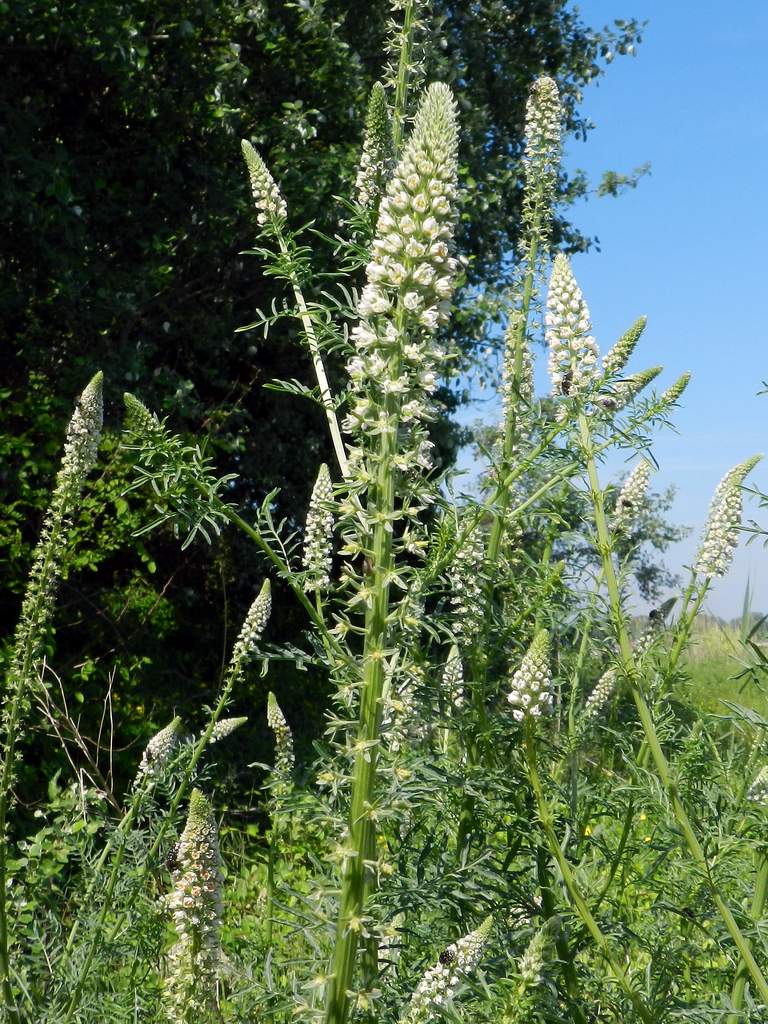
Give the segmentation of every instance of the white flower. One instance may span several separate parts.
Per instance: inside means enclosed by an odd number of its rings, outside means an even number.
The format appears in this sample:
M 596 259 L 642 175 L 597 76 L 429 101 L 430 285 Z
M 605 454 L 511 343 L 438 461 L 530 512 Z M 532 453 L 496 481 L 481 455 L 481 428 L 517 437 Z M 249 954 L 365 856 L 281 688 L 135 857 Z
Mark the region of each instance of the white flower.
M 646 498 L 646 494 L 650 477 L 651 465 L 647 459 L 642 459 L 634 468 L 627 477 L 619 493 L 616 503 L 613 524 L 614 529 L 628 529 L 636 518 Z
M 746 795 L 748 800 L 753 803 L 764 806 L 768 806 L 768 766 L 764 766 L 760 771 L 748 789 Z
M 279 705 L 273 692 L 271 690 L 268 694 L 267 711 L 267 723 L 275 735 L 275 773 L 284 781 L 289 780 L 294 768 L 295 760 L 293 746 L 292 732 Z
M 592 720 L 598 716 L 611 698 L 616 682 L 616 670 L 611 668 L 602 675 L 589 695 L 585 705 L 584 716 L 587 721 Z
M 586 391 L 595 378 L 595 365 L 598 354 L 596 342 L 590 333 L 591 323 L 588 309 L 565 256 L 559 253 L 555 258 L 547 300 L 546 337 L 549 348 L 549 371 L 554 395 L 576 395 Z
M 261 589 L 250 608 L 234 646 L 230 664 L 231 670 L 239 673 L 244 665 L 253 655 L 260 640 L 268 621 L 271 609 L 271 588 L 268 578 L 263 584 Z
M 367 112 L 362 153 L 355 185 L 359 205 L 368 209 L 373 209 L 382 192 L 389 162 L 391 145 L 391 134 L 389 114 L 385 90 L 380 82 L 376 82 L 372 89 Z
M 173 720 L 150 739 L 143 753 L 136 778 L 136 785 L 147 775 L 155 777 L 160 774 L 163 766 L 173 752 L 178 743 L 179 733 L 181 726 L 181 718 L 176 716 Z
M 401 1020 L 403 1024 L 419 1024 L 428 1020 L 455 995 L 461 983 L 463 975 L 470 973 L 478 964 L 492 926 L 492 918 L 488 917 L 479 928 L 446 948 L 440 955 L 438 962 L 424 974 L 413 994 L 408 1008 Z
M 247 717 L 234 717 L 232 718 L 222 719 L 216 722 L 214 726 L 209 740 L 209 744 L 213 744 L 218 742 L 230 735 L 247 721 Z
M 460 645 L 468 649 L 482 633 L 484 621 L 484 565 L 485 539 L 479 528 L 475 527 L 456 553 L 448 574 L 451 587 L 450 601 L 453 615 L 452 629 Z M 460 519 L 457 532 L 462 533 L 463 522 Z
M 258 212 L 257 221 L 263 225 L 271 221 L 281 221 L 288 215 L 285 201 L 269 170 L 261 157 L 248 140 L 242 140 L 241 147 L 248 171 L 254 200 Z
M 745 478 L 760 460 L 761 456 L 755 456 L 736 466 L 725 475 L 716 488 L 710 507 L 709 515 L 694 570 L 708 579 L 724 576 L 730 565 L 738 540 L 738 536 L 741 524 L 742 504 L 741 488 Z
M 331 556 L 334 515 L 330 507 L 333 503 L 333 492 L 329 470 L 327 464 L 321 464 L 312 492 L 307 515 L 304 544 L 304 565 L 309 575 L 305 588 L 306 591 L 326 589 L 330 583 Z
M 168 967 L 164 985 L 164 1000 L 168 1019 L 175 1024 L 184 1024 L 193 1019 L 208 1019 L 217 1007 L 216 989 L 221 960 L 220 932 L 222 907 L 222 877 L 216 821 L 210 803 L 200 791 L 196 789 L 191 792 L 187 823 L 176 849 L 173 892 L 165 899 L 178 938 L 168 954 Z
M 521 722 L 528 716 L 538 717 L 551 705 L 552 699 L 549 660 L 549 637 L 546 630 L 539 630 L 533 640 L 519 667 L 512 676 L 511 689 L 507 697 L 508 702 L 513 706 L 513 717 Z

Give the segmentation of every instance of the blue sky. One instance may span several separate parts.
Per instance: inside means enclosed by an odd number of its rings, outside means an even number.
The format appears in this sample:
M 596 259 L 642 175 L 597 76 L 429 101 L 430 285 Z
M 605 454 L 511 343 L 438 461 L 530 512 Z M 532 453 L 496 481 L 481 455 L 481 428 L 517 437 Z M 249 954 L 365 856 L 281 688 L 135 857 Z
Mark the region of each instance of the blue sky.
M 652 485 L 658 490 L 675 483 L 678 492 L 671 518 L 694 528 L 691 537 L 672 548 L 666 561 L 675 571 L 691 562 L 713 490 L 724 471 L 753 453 L 768 452 L 768 396 L 756 397 L 768 370 L 763 302 L 768 304 L 767 265 L 764 243 L 768 184 L 768 86 L 764 56 L 768 49 L 768 3 L 764 0 L 725 4 L 718 0 L 584 0 L 578 5 L 586 23 L 598 27 L 622 17 L 649 21 L 636 57 L 618 57 L 599 84 L 586 89 L 582 109 L 595 125 L 586 143 L 569 139 L 564 159 L 569 169 L 583 168 L 596 184 L 605 169 L 628 171 L 649 160 L 652 174 L 621 198 L 592 198 L 573 209 L 571 217 L 585 233 L 599 238 L 600 248 L 575 258 L 573 266 L 591 311 L 597 339 L 604 351 L 642 312 L 650 321 L 631 368 L 663 364 L 665 386 L 686 369 L 694 376 L 675 418 L 678 433 L 663 433 L 653 449 L 660 466 Z M 754 609 L 768 612 L 768 554 L 755 542 L 739 549 L 730 574 L 716 585 L 707 607 L 727 618 L 739 614 L 748 576 L 754 588 Z M 768 492 L 768 459 L 753 475 L 752 482 Z M 768 522 L 768 514 L 747 503 L 746 514 Z

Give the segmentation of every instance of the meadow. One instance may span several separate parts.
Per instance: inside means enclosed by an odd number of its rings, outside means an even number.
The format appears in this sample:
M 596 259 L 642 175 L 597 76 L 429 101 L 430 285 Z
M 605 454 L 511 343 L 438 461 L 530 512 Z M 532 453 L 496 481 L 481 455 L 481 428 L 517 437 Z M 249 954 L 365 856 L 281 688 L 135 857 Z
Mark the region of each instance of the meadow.
M 78 722 L 47 655 L 83 490 L 99 459 L 104 387 L 117 387 L 97 373 L 76 402 L 7 666 L 0 775 L 0 982 L 4 1020 L 34 1024 L 374 1021 L 573 1022 L 759 1021 L 768 1019 L 765 905 L 768 888 L 768 702 L 759 623 L 720 626 L 702 616 L 711 584 L 727 572 L 742 530 L 742 488 L 760 457 L 749 453 L 717 483 L 695 563 L 665 613 L 636 621 L 629 612 L 653 469 L 653 436 L 671 423 L 691 376 L 669 381 L 642 361 L 643 316 L 608 347 L 593 337 L 588 305 L 565 253 L 551 251 L 564 118 L 556 81 L 544 74 L 534 83 L 527 107 L 523 219 L 516 285 L 509 297 L 499 387 L 504 413 L 484 448 L 485 480 L 480 495 L 464 494 L 452 468 L 436 464 L 430 427 L 437 418 L 439 383 L 462 370 L 451 338 L 452 297 L 464 265 L 453 241 L 462 206 L 457 148 L 462 116 L 447 85 L 421 79 L 419 4 L 403 0 L 390 41 L 389 68 L 372 92 L 357 179 L 336 238 L 293 223 L 278 181 L 248 139 L 241 150 L 254 200 L 254 257 L 285 287 L 285 302 L 255 314 L 248 329 L 263 332 L 289 317 L 304 344 L 313 382 L 272 381 L 286 402 L 314 402 L 326 420 L 334 461 L 319 465 L 310 504 L 289 521 L 274 518 L 276 490 L 244 509 L 230 499 L 236 469 L 212 464 L 202 438 L 184 437 L 133 393 L 125 394 L 125 446 L 134 466 L 130 494 L 150 494 L 153 514 L 137 533 L 173 528 L 181 546 L 212 544 L 223 530 L 241 531 L 262 555 L 263 575 L 199 730 L 176 717 L 145 740 L 132 782 L 120 787 L 106 768 L 121 727 L 105 711 L 104 741 L 95 752 L 78 738 Z M 271 688 L 263 715 L 275 739 L 271 763 L 253 765 L 253 787 L 241 807 L 222 804 L 221 753 L 244 721 L 230 711 L 243 682 L 252 672 L 265 674 Z M 312 756 L 296 761 L 291 722 L 281 707 L 282 667 L 289 663 L 321 675 L 333 693 Z M 71 769 L 51 779 L 45 799 L 27 805 L 20 765 L 39 736 L 66 750 Z M 305 624 L 301 647 L 271 632 L 272 596 L 289 594 Z M 330 281 L 312 276 L 314 246 L 331 246 L 339 269 Z M 531 367 L 542 341 L 547 352 L 550 393 L 535 395 Z M 629 470 L 619 481 L 605 479 L 603 457 L 620 450 Z M 344 360 L 346 382 L 335 390 L 327 369 L 330 356 Z M 257 824 L 240 825 L 245 810 L 257 813 Z

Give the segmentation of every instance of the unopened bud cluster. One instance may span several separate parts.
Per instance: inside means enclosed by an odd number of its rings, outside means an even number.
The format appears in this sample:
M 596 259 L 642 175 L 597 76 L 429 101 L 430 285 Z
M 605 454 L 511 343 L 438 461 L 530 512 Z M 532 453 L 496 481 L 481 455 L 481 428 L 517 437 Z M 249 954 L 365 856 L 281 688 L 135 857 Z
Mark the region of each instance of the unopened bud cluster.
M 464 674 L 461 656 L 458 646 L 454 644 L 451 647 L 443 670 L 442 685 L 444 696 L 450 707 L 457 709 L 461 707 L 465 701 L 464 686 Z
M 616 343 L 605 355 L 602 362 L 604 372 L 611 375 L 619 374 L 628 362 L 645 328 L 647 321 L 646 316 L 641 316 L 622 336 Z
M 525 181 L 523 200 L 524 240 L 526 244 L 535 239 L 540 243 L 546 243 L 551 220 L 551 208 L 555 195 L 561 150 L 562 108 L 556 83 L 549 76 L 542 76 L 535 81 L 529 95 L 526 108 L 524 165 Z
M 210 803 L 199 790 L 192 790 L 187 823 L 177 847 L 173 872 L 174 890 L 166 899 L 166 904 L 171 913 L 177 940 L 169 952 L 164 994 L 168 1019 L 179 1024 L 199 1018 L 207 1020 L 216 1008 L 216 988 L 221 958 L 220 935 L 222 904 L 222 877 L 216 821 Z
M 551 680 L 549 661 L 549 637 L 546 630 L 540 630 L 536 635 L 520 666 L 512 676 L 511 689 L 506 699 L 513 707 L 513 717 L 518 721 L 523 721 L 527 716 L 540 717 L 552 705 Z
M 463 938 L 447 947 L 440 956 L 437 964 L 425 973 L 414 992 L 408 1009 L 402 1020 L 403 1024 L 420 1024 L 433 1016 L 452 999 L 462 981 L 462 977 L 470 972 L 478 965 L 492 925 L 492 918 L 488 917 L 480 927 Z
M 549 349 L 549 370 L 553 394 L 566 396 L 584 394 L 595 380 L 598 357 L 597 343 L 591 333 L 592 327 L 589 311 L 579 287 L 573 275 L 568 259 L 559 253 L 555 259 L 548 293 L 546 318 L 546 338 Z
M 534 935 L 520 960 L 518 964 L 518 972 L 525 988 L 534 988 L 542 984 L 544 980 L 544 972 L 547 951 L 550 944 L 550 938 L 546 929 L 542 928 Z
M 326 589 L 330 583 L 332 540 L 334 517 L 331 507 L 333 500 L 333 492 L 329 470 L 327 464 L 321 464 L 312 492 L 307 515 L 304 542 L 303 563 L 309 575 L 304 588 L 309 591 Z
M 380 82 L 376 82 L 372 89 L 367 112 L 362 153 L 355 185 L 358 204 L 367 209 L 374 209 L 380 198 L 383 191 L 389 164 L 391 148 L 391 135 L 390 120 L 385 89 Z
M 708 579 L 725 575 L 731 563 L 738 540 L 742 514 L 742 498 L 741 489 L 744 479 L 759 461 L 759 456 L 750 459 L 730 470 L 719 483 L 713 496 L 702 543 L 698 555 L 695 567 L 696 572 Z
M 287 207 L 284 199 L 266 164 L 250 142 L 242 140 L 241 146 L 248 172 L 254 201 L 257 211 L 257 223 L 263 226 L 286 219 L 287 213 Z

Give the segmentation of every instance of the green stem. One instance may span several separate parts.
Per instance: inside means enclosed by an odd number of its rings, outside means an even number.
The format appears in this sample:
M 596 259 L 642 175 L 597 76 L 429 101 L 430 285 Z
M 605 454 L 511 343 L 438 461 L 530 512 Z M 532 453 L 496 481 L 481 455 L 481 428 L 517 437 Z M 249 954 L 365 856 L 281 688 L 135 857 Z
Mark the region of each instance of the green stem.
M 376 884 L 370 866 L 376 857 L 376 829 L 372 815 L 375 793 L 384 670 L 384 652 L 389 605 L 389 589 L 394 567 L 392 520 L 395 507 L 396 457 L 400 400 L 398 395 L 387 394 L 384 405 L 386 426 L 379 435 L 375 479 L 369 491 L 368 513 L 375 523 L 373 532 L 371 593 L 365 616 L 365 636 L 362 660 L 362 685 L 351 792 L 348 842 L 343 871 L 336 937 L 326 997 L 326 1024 L 345 1024 L 350 1008 L 349 992 L 353 982 L 355 960 L 360 940 L 365 901 Z M 366 947 L 366 975 L 372 981 L 377 968 L 375 942 Z M 400 375 L 400 349 L 392 355 L 387 374 L 394 380 Z M 397 330 L 402 339 L 405 334 L 405 312 L 402 308 L 397 315 Z
M 743 934 L 711 875 L 709 863 L 680 798 L 676 784 L 658 738 L 649 708 L 641 691 L 612 557 L 612 543 L 598 477 L 593 444 L 587 419 L 583 412 L 579 416 L 579 429 L 582 448 L 585 456 L 597 532 L 598 547 L 605 575 L 612 615 L 625 675 L 630 683 L 633 697 L 656 771 L 668 795 L 675 818 L 686 843 L 709 888 L 711 896 L 738 951 L 763 1000 L 768 1002 L 768 983 L 754 958 L 748 941 Z
M 16 750 L 22 719 L 24 690 L 30 685 L 37 647 L 44 624 L 45 604 L 54 582 L 56 561 L 63 543 L 64 525 L 67 509 L 60 503 L 58 508 L 53 509 L 50 532 L 46 540 L 43 560 L 38 577 L 37 599 L 29 612 L 29 621 L 21 664 L 11 699 L 0 779 L 0 984 L 5 1008 L 11 1021 L 21 1021 L 22 1017 L 15 1001 L 10 980 L 9 935 L 7 900 L 8 892 L 7 869 L 7 818 L 16 757 Z M 12 664 L 18 663 L 15 650 Z
M 527 722 L 525 742 L 525 750 L 528 773 L 536 800 L 540 822 L 548 842 L 551 852 L 557 863 L 573 904 L 584 925 L 609 966 L 616 980 L 630 1000 L 636 1012 L 646 1024 L 654 1024 L 655 1019 L 633 988 L 626 971 L 615 958 L 609 942 L 597 923 L 581 893 L 569 863 L 564 855 L 553 826 L 553 814 L 545 796 L 536 765 L 534 734 L 532 725 Z
M 758 851 L 758 865 L 755 888 L 752 901 L 750 913 L 752 920 L 756 923 L 762 918 L 768 894 L 768 851 L 765 847 Z M 726 1024 L 737 1024 L 741 1018 L 745 991 L 749 970 L 743 958 L 739 964 L 736 974 L 731 994 L 731 1001 L 733 1010 L 726 1019 Z
M 312 361 L 339 469 L 344 480 L 348 482 L 350 478 L 348 458 L 336 415 L 335 404 L 328 380 L 314 324 L 295 270 L 291 266 L 289 278 Z M 277 230 L 277 237 L 280 250 L 284 257 L 289 258 L 288 247 L 281 231 Z

